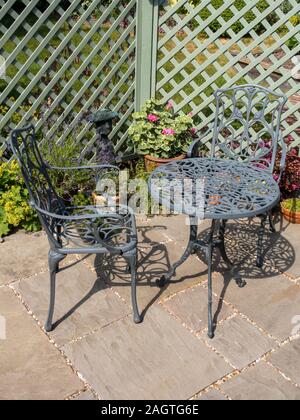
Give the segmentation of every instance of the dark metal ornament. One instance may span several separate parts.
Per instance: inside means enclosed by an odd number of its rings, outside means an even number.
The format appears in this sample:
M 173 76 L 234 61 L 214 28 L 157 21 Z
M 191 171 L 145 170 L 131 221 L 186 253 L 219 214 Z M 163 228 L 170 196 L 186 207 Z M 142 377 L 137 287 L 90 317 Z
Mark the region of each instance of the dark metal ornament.
M 91 115 L 89 121 L 95 125 L 97 133 L 96 146 L 96 164 L 114 164 L 116 161 L 116 157 L 113 143 L 110 138 L 110 135 L 112 131 L 113 123 L 114 119 L 118 118 L 118 114 L 107 109 L 103 109 Z

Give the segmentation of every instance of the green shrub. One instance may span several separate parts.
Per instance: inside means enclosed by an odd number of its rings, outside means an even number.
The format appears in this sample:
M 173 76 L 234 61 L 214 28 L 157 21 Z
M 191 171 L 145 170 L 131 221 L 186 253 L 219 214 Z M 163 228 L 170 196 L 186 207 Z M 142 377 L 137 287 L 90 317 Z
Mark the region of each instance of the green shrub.
M 0 237 L 6 235 L 14 228 L 19 227 L 32 232 L 40 230 L 40 224 L 36 212 L 28 205 L 29 195 L 22 178 L 19 167 L 16 161 L 13 160 L 9 163 L 4 163 L 0 164 Z
M 70 135 L 61 143 L 57 144 L 54 139 L 46 143 L 41 146 L 41 152 L 45 161 L 51 166 L 62 167 L 78 166 L 86 164 L 81 159 L 81 153 L 83 148 L 81 143 L 76 143 L 72 135 Z M 52 182 L 58 194 L 67 201 L 71 201 L 79 192 L 90 190 L 94 187 L 91 177 L 91 171 L 79 170 L 54 170 L 49 172 Z
M 234 13 L 232 8 L 228 7 L 221 15 L 225 22 L 227 22 L 234 17 Z M 264 12 L 270 5 L 267 0 L 259 0 L 256 5 L 256 6 L 260 13 Z M 238 20 L 232 24 L 231 28 L 234 33 L 237 33 L 244 29 L 244 25 Z M 207 20 L 211 15 L 210 11 L 206 6 L 198 13 L 203 21 Z M 215 32 L 222 28 L 222 24 L 216 19 L 210 23 L 209 27 L 211 31 Z M 236 0 L 234 3 L 235 8 L 240 12 L 247 4 L 247 0 Z M 251 23 L 257 16 L 250 10 L 243 15 L 247 23 Z M 224 4 L 224 0 L 211 0 L 210 4 L 213 8 L 217 10 Z M 267 19 L 271 25 L 277 22 L 278 18 L 275 12 L 268 14 Z M 260 23 L 253 28 L 259 35 L 265 31 L 264 25 Z M 190 3 L 194 6 L 199 6 L 203 0 L 190 0 Z M 195 20 L 191 22 L 191 26 L 199 25 Z M 184 7 L 180 12 L 184 14 L 186 13 Z M 223 33 L 224 36 L 228 35 L 227 33 Z
M 33 232 L 41 229 L 40 223 L 36 212 L 28 204 L 30 197 L 25 185 L 18 163 L 14 159 L 13 161 L 0 163 L 0 237 L 7 235 L 15 228 L 21 228 Z M 59 195 L 72 205 L 85 205 L 93 203 L 89 193 L 95 186 L 92 178 L 91 180 L 91 171 L 56 170 L 49 172 L 55 189 Z M 69 166 L 78 166 L 78 162 L 82 146 L 74 142 L 70 135 L 63 144 L 56 144 L 55 142 L 42 146 L 41 150 L 45 160 L 50 164 L 60 167 Z
M 300 212 L 300 199 L 298 198 L 291 198 L 282 201 L 281 206 L 286 209 L 295 212 Z
M 299 43 L 296 37 L 291 37 L 286 43 L 289 49 L 293 50 L 294 49 L 297 47 L 299 47 Z M 298 15 L 292 16 L 290 19 L 291 24 L 294 26 L 300 25 L 300 14 Z

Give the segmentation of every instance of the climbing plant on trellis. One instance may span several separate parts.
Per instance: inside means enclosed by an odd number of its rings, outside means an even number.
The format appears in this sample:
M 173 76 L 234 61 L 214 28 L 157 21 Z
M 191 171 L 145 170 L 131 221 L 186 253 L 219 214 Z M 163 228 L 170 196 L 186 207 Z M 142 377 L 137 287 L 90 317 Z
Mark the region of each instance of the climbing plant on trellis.
M 39 133 L 43 125 L 43 140 L 55 137 L 56 141 L 61 141 L 68 135 L 73 135 L 76 126 L 76 141 L 86 140 L 86 135 L 91 129 L 87 121 L 81 118 L 85 112 L 107 107 L 120 113 L 120 118 L 112 134 L 118 149 L 122 148 L 126 142 L 129 119 L 134 109 L 135 86 L 136 10 L 136 0 L 127 1 L 91 0 L 84 2 L 77 0 L 12 0 L 0 3 L 0 54 L 6 59 L 6 80 L 0 80 L 0 103 L 1 107 L 0 130 L 2 148 L 11 130 L 33 120 Z M 94 143 L 94 135 L 89 137 L 88 147 Z
M 229 0 L 171 0 L 169 4 L 160 7 L 156 94 L 165 101 L 173 99 L 178 111 L 192 112 L 199 117 L 199 128 L 204 127 L 213 120 L 215 111 L 214 99 L 212 94 L 217 88 L 228 87 L 238 84 L 251 83 L 260 84 L 271 89 L 284 92 L 289 98 L 284 115 L 283 127 L 285 136 L 291 135 L 295 144 L 300 144 L 300 81 L 293 78 L 291 70 L 291 58 L 300 53 L 300 0 L 281 0 L 273 1 L 249 0 L 245 1 Z

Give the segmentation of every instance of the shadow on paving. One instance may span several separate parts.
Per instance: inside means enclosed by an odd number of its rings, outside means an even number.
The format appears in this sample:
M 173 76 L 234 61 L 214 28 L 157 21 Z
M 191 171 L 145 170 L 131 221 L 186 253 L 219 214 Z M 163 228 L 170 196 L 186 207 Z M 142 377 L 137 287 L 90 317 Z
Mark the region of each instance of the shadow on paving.
M 288 271 L 294 265 L 296 258 L 295 250 L 291 243 L 281 235 L 285 232 L 286 227 L 281 218 L 276 226 L 277 230 L 274 234 L 267 227 L 265 232 L 263 250 L 264 264 L 262 268 L 257 267 L 256 263 L 257 253 L 258 233 L 259 225 L 252 220 L 245 220 L 228 223 L 225 235 L 226 247 L 226 252 L 229 258 L 237 267 L 237 271 L 241 276 L 248 283 L 254 280 L 264 280 L 270 278 L 274 278 Z M 219 296 L 219 305 L 214 317 L 214 325 L 216 325 L 221 312 L 228 287 L 233 280 L 232 275 L 226 264 L 221 257 L 219 251 L 215 251 L 213 261 L 213 270 L 223 276 L 224 280 L 224 284 Z M 196 253 L 202 262 L 207 264 L 205 252 L 201 250 Z M 207 229 L 201 233 L 201 239 L 205 241 L 209 236 L 210 230 Z
M 236 264 L 241 275 L 248 283 L 252 279 L 263 279 L 270 278 L 280 275 L 280 272 L 286 272 L 293 264 L 295 260 L 295 252 L 292 246 L 281 234 L 285 228 L 281 226 L 277 233 L 272 233 L 266 229 L 264 244 L 264 251 L 265 263 L 263 268 L 256 267 L 256 261 L 258 225 L 248 221 L 228 222 L 226 233 L 226 247 L 229 258 Z M 153 230 L 165 229 L 165 226 L 153 226 L 139 228 L 140 244 L 138 254 L 138 294 L 142 288 L 151 289 L 151 293 L 141 315 L 144 317 L 150 308 L 175 284 L 179 284 L 207 275 L 205 253 L 201 251 L 197 253 L 200 272 L 192 273 L 188 262 L 182 266 L 184 270 L 178 270 L 179 275 L 175 276 L 171 283 L 167 284 L 161 289 L 157 287 L 157 282 L 161 276 L 169 271 L 174 260 L 174 256 L 170 256 L 171 249 L 164 244 L 159 244 L 148 237 Z M 98 278 L 91 290 L 73 307 L 60 319 L 54 324 L 54 328 L 71 316 L 75 311 L 95 294 L 104 289 L 113 288 L 123 297 L 122 289 L 128 289 L 125 294 L 126 299 L 130 294 L 131 280 L 126 261 L 121 257 L 114 257 L 107 255 L 96 255 L 94 261 L 94 267 Z M 217 249 L 214 255 L 214 271 L 220 273 L 224 278 L 224 286 L 219 298 L 218 307 L 214 317 L 214 324 L 216 325 L 222 308 L 227 289 L 232 279 L 231 274 L 226 265 L 220 258 Z M 199 234 L 202 240 L 208 239 L 209 228 Z M 183 250 L 179 251 L 176 245 L 180 257 Z

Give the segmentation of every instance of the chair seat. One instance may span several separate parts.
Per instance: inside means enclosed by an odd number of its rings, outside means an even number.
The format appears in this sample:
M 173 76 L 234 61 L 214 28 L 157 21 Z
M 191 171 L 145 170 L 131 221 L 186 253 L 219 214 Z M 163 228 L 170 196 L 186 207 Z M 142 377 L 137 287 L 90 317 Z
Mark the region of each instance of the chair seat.
M 137 238 L 134 212 L 128 207 L 119 205 L 115 207 L 94 206 L 66 208 L 64 215 L 71 216 L 86 216 L 95 215 L 95 218 L 89 218 L 85 219 L 68 221 L 60 220 L 57 226 L 57 236 L 62 244 L 62 248 L 69 250 L 76 248 L 89 248 L 89 253 L 93 247 L 93 252 L 98 253 L 103 253 L 108 252 L 107 246 L 112 253 L 112 248 L 118 253 L 128 252 L 137 246 Z

